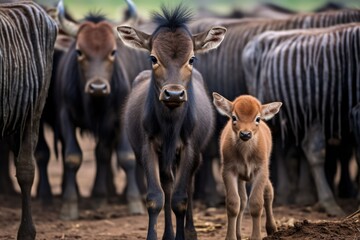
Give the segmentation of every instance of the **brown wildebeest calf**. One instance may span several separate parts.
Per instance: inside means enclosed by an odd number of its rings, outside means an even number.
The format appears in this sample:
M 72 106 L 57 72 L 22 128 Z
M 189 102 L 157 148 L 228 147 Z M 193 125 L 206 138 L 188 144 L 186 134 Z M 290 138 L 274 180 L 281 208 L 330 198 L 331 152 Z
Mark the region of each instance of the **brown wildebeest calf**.
M 226 203 L 228 219 L 227 240 L 241 239 L 241 229 L 240 227 L 243 213 L 247 203 L 246 182 L 252 181 L 252 188 L 249 199 L 250 207 L 250 211 L 253 221 L 253 226 L 251 239 L 261 239 L 260 223 L 263 207 L 265 205 L 266 217 L 266 225 L 267 235 L 276 231 L 276 226 L 272 211 L 273 193 L 273 188 L 269 178 L 269 161 L 272 145 L 272 137 L 269 127 L 262 120 L 269 120 L 278 112 L 282 104 L 281 102 L 275 102 L 263 105 L 254 97 L 247 95 L 242 95 L 231 102 L 217 93 L 213 93 L 214 104 L 220 113 L 230 118 L 221 135 L 220 142 L 220 148 L 222 163 L 222 175 L 226 190 Z

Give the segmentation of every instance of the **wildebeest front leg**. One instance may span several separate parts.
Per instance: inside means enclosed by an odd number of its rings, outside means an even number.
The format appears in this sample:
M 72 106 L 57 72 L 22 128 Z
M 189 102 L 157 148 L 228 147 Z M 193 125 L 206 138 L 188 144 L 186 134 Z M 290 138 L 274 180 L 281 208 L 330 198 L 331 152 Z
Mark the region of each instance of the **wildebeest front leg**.
M 39 134 L 39 138 L 37 146 L 36 145 L 35 156 L 36 161 L 39 171 L 39 180 L 37 190 L 37 197 L 39 197 L 42 202 L 42 204 L 47 205 L 52 203 L 52 194 L 50 185 L 48 175 L 47 169 L 50 158 L 50 151 L 45 139 L 44 130 L 44 123 L 40 124 Z
M 265 186 L 268 178 L 269 177 L 262 174 L 259 174 L 255 179 L 252 185 L 252 189 L 249 197 L 249 201 L 250 213 L 252 217 L 252 232 L 251 239 L 254 240 L 258 240 L 262 239 L 261 234 L 261 218 L 263 210 L 264 204 L 264 192 Z
M 314 179 L 316 185 L 319 203 L 325 210 L 329 214 L 337 216 L 340 216 L 344 214 L 342 210 L 335 201 L 334 197 L 325 177 L 324 167 L 325 155 L 324 151 L 325 147 L 325 140 L 323 132 L 322 134 L 322 129 L 320 125 L 314 124 L 309 130 L 302 143 L 302 147 L 310 166 Z
M 237 227 L 237 221 L 240 209 L 240 199 L 238 191 L 239 190 L 238 181 L 238 177 L 234 172 L 230 171 L 228 171 L 224 169 L 222 177 L 224 182 L 226 194 L 226 200 L 225 198 L 226 204 L 228 222 L 227 227 L 226 240 L 235 240 L 237 239 L 237 235 L 236 231 Z M 239 236 L 241 239 L 241 234 L 239 230 Z M 241 190 L 243 190 L 242 187 L 241 185 Z
M 112 171 L 111 166 L 112 147 L 111 143 L 107 141 L 104 139 L 99 139 L 98 143 L 97 143 L 95 151 L 96 163 L 96 173 L 94 185 L 92 193 L 92 197 L 94 197 L 96 202 L 96 207 L 98 207 L 106 203 L 107 193 L 107 176 L 109 173 L 109 171 Z
M 185 215 L 187 211 L 192 211 L 188 205 L 188 199 L 193 196 L 188 196 L 188 190 L 190 186 L 192 179 L 194 173 L 197 166 L 196 159 L 192 152 L 194 150 L 187 146 L 182 154 L 179 165 L 179 169 L 176 175 L 176 184 L 172 198 L 172 209 L 176 216 L 176 235 L 175 240 L 181 240 L 185 239 Z M 194 239 L 197 239 L 195 234 Z
M 193 210 L 192 212 L 193 206 L 194 186 L 195 174 L 199 166 L 201 161 L 200 156 L 197 158 L 195 158 L 195 164 L 193 172 L 188 187 L 188 193 L 187 191 L 188 197 L 188 202 L 186 214 L 185 236 L 185 239 L 197 239 L 197 235 L 194 223 L 193 216 Z
M 171 216 L 172 218 L 171 202 L 174 178 L 173 174 L 172 169 L 166 169 L 166 167 L 160 165 L 160 179 L 162 188 L 164 192 L 165 198 L 165 204 L 164 208 L 165 214 L 165 229 L 162 240 L 173 240 L 174 238 L 173 226 Z M 165 162 L 165 160 L 163 161 L 159 161 L 161 162 Z
M 142 199 L 137 182 L 136 175 L 136 161 L 135 156 L 127 139 L 124 135 L 126 134 L 122 134 L 122 139 L 120 143 L 117 148 L 117 160 L 120 165 L 124 170 L 126 174 L 127 185 L 126 190 L 126 198 L 130 214 L 144 214 L 145 212 Z
M 162 190 L 160 185 L 159 168 L 159 159 L 154 146 L 148 141 L 143 144 L 141 156 L 141 160 L 144 170 L 147 182 L 147 193 L 146 204 L 148 212 L 149 218 L 147 240 L 157 240 L 157 228 L 156 230 L 157 223 L 157 219 L 160 212 L 164 205 L 164 194 Z
M 64 172 L 65 179 L 63 197 L 63 203 L 60 215 L 60 218 L 64 220 L 72 220 L 77 219 L 79 215 L 78 210 L 78 196 L 76 184 L 76 174 L 81 164 L 82 160 L 82 153 L 76 138 L 75 126 L 70 120 L 69 116 L 65 109 L 62 109 L 60 113 L 60 121 L 63 123 L 61 127 L 61 132 L 63 147 L 66 150 L 63 150 Z
M 22 198 L 22 211 L 21 222 L 17 238 L 20 240 L 31 240 L 35 239 L 36 231 L 32 220 L 31 211 L 31 188 L 33 183 L 34 175 L 34 153 L 37 141 L 38 128 L 37 124 L 28 119 L 25 128 L 23 135 L 22 144 L 18 155 L 16 159 L 16 176 L 21 190 Z

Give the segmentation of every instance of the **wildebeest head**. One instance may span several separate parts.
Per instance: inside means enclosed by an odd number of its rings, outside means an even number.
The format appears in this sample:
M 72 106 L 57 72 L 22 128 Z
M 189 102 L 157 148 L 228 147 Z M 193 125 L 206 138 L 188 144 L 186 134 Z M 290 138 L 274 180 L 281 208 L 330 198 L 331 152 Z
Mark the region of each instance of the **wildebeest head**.
M 191 35 L 185 24 L 190 20 L 190 16 L 189 11 L 181 6 L 178 6 L 174 11 L 170 11 L 163 7 L 163 15 L 158 14 L 154 14 L 154 20 L 158 26 L 152 36 L 128 26 L 120 26 L 117 28 L 119 36 L 125 44 L 131 47 L 146 50 L 150 52 L 150 58 L 152 65 L 152 74 L 153 82 L 159 94 L 159 100 L 163 102 L 167 107 L 172 108 L 180 106 L 183 102 L 187 101 L 187 90 L 192 75 L 192 71 L 196 53 L 203 52 L 216 48 L 222 41 L 225 35 L 226 29 L 222 27 L 214 27 L 207 31 L 196 35 Z
M 259 102 L 256 98 L 249 95 L 243 95 L 237 98 L 232 102 L 228 100 L 224 97 L 217 93 L 213 93 L 213 102 L 218 111 L 223 115 L 227 116 L 231 119 L 232 123 L 232 128 L 237 137 L 244 141 L 247 141 L 253 137 L 257 132 L 259 124 L 261 120 L 269 120 L 279 111 L 282 104 L 281 102 L 274 102 L 263 105 Z
M 111 23 L 99 14 L 91 14 L 86 18 L 84 22 L 80 24 L 76 24 L 65 19 L 62 1 L 60 1 L 58 8 L 60 25 L 68 34 L 73 36 L 76 38 L 75 49 L 77 56 L 77 60 L 82 83 L 84 87 L 84 92 L 96 96 L 103 96 L 111 93 L 111 80 L 113 75 L 115 62 L 116 58 L 117 46 L 115 32 Z

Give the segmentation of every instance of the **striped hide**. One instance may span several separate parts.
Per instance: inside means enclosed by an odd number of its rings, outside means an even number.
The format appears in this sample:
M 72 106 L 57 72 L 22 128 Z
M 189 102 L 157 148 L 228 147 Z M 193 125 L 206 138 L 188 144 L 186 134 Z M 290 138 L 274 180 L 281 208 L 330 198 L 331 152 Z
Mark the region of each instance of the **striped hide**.
M 20 131 L 20 136 L 24 129 L 26 119 L 28 114 L 32 114 L 34 117 L 39 118 L 46 98 L 47 91 L 50 81 L 49 77 L 51 72 L 53 48 L 56 36 L 57 28 L 55 24 L 40 7 L 31 2 L 24 2 L 24 4 L 5 4 L 0 6 L 0 26 L 1 30 L 0 45 L 1 52 L 0 59 L 0 74 L 1 78 L 0 85 L 0 124 L 1 136 L 5 136 Z
M 351 108 L 360 101 L 360 24 L 354 23 L 327 28 L 310 30 L 298 30 L 278 32 L 267 32 L 258 36 L 244 48 L 243 57 L 243 62 L 246 75 L 246 82 L 250 93 L 257 96 L 263 101 L 270 101 L 275 99 L 284 103 L 284 109 L 280 115 L 283 123 L 285 119 L 288 124 L 298 139 L 300 133 L 304 133 L 314 121 L 318 120 L 322 125 L 326 135 L 330 137 L 341 137 L 342 126 L 349 126 L 349 116 Z
M 30 240 L 35 239 L 36 231 L 32 221 L 31 206 L 31 197 L 30 193 L 34 177 L 34 152 L 38 139 L 39 123 L 47 95 L 52 68 L 52 61 L 55 41 L 57 33 L 57 27 L 54 21 L 36 4 L 32 2 L 4 4 L 0 5 L 0 117 L 0 125 L 1 137 L 7 141 L 16 158 L 16 176 L 21 190 L 22 204 L 21 223 L 18 232 L 17 239 L 23 239 Z M 0 159 L 5 162 L 8 159 Z
M 347 10 L 332 11 L 320 13 L 298 14 L 288 18 L 279 20 L 261 19 L 224 19 L 208 18 L 193 22 L 190 26 L 191 31 L 195 33 L 206 30 L 209 26 L 220 25 L 227 28 L 226 36 L 222 44 L 217 51 L 215 51 L 197 56 L 198 60 L 195 66 L 202 74 L 208 86 L 210 92 L 216 91 L 229 99 L 233 99 L 238 95 L 247 93 L 245 82 L 244 69 L 241 62 L 241 57 L 243 49 L 248 42 L 261 33 L 271 30 L 277 31 L 278 30 L 301 29 L 325 27 L 346 23 L 356 22 L 360 22 L 360 10 L 356 10 L 346 9 Z

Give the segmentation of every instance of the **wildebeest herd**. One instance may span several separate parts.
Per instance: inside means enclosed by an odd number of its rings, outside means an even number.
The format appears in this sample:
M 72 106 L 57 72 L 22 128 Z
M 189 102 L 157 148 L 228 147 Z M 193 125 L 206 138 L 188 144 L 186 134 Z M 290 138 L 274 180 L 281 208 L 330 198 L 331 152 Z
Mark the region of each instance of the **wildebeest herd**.
M 75 178 L 82 162 L 82 152 L 76 136 L 76 130 L 94 135 L 95 140 L 96 176 L 91 195 L 98 207 L 103 204 L 112 196 L 116 194 L 111 159 L 113 152 L 126 174 L 126 198 L 129 214 L 148 214 L 147 239 L 157 239 L 157 221 L 160 211 L 164 208 L 165 224 L 163 239 L 197 239 L 193 216 L 193 197 L 215 207 L 224 202 L 227 210 L 228 224 L 226 239 L 238 239 L 242 238 L 240 225 L 247 203 L 249 189 L 249 210 L 253 220 L 252 239 L 261 239 L 260 217 L 264 207 L 266 215 L 266 230 L 269 235 L 277 230 L 272 211 L 273 199 L 280 204 L 305 203 L 309 185 L 303 186 L 313 178 L 316 188 L 318 204 L 329 214 L 340 216 L 344 213 L 335 200 L 337 196 L 360 198 L 359 182 L 350 178 L 349 163 L 353 156 L 360 161 L 360 10 L 341 7 L 337 10 L 324 9 L 311 13 L 280 12 L 279 8 L 270 8 L 272 16 L 236 18 L 195 15 L 183 5 L 170 9 L 162 7 L 160 13 L 154 13 L 151 21 L 140 19 L 133 2 L 129 0 L 124 22 L 116 23 L 100 13 L 92 12 L 79 21 L 69 18 L 61 0 L 54 14 L 33 2 L 1 3 L 0 8 L 0 62 L 0 96 L 1 130 L 0 193 L 8 193 L 12 191 L 8 170 L 10 150 L 14 153 L 17 179 L 21 190 L 22 204 L 22 216 L 17 239 L 35 239 L 36 231 L 32 221 L 30 192 L 33 181 L 36 161 L 40 177 L 37 194 L 44 205 L 52 205 L 52 195 L 47 168 L 50 156 L 44 133 L 45 124 L 53 129 L 56 155 L 63 159 L 62 206 L 59 217 L 63 220 L 79 219 L 79 188 Z M 215 159 L 221 159 L 221 173 L 225 188 L 225 198 L 216 190 L 212 166 Z M 338 161 L 342 167 L 338 190 L 333 183 Z M 172 222 L 172 211 L 176 219 L 175 233 Z M 264 123 L 278 113 L 274 120 Z

